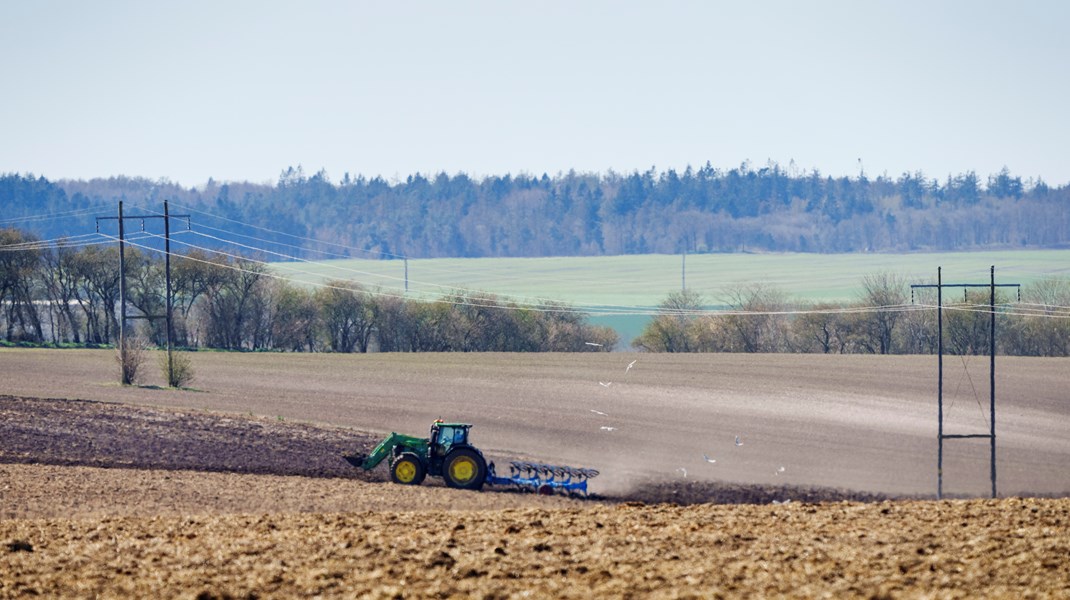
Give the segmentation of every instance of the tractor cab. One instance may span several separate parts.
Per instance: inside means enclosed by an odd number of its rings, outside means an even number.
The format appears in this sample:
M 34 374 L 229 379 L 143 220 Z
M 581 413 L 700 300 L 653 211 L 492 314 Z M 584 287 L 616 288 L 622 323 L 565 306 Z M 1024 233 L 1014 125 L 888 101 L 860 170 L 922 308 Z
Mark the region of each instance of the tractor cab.
M 431 456 L 443 457 L 456 447 L 468 445 L 468 434 L 471 424 L 453 423 L 445 423 L 440 420 L 437 420 L 431 424 L 429 439 Z

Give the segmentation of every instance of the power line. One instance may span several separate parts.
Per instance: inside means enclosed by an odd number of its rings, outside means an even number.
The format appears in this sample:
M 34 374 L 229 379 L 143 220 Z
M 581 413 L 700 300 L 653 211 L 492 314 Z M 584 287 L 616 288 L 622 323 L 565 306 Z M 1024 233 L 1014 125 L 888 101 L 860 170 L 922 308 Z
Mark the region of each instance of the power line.
M 634 316 L 723 317 L 868 314 L 879 312 L 914 312 L 918 310 L 933 309 L 937 306 L 922 303 L 879 306 L 847 306 L 819 309 L 754 310 L 670 309 L 625 305 L 570 303 L 571 310 L 552 309 L 557 312 L 603 316 Z M 107 244 L 116 241 L 117 237 L 96 233 L 81 235 L 0 246 L 0 251 L 11 252 L 57 248 L 73 248 Z M 1023 303 L 1019 305 L 1001 304 L 999 314 L 1053 319 L 1070 319 L 1070 306 L 1065 306 L 1031 303 Z M 547 305 L 558 301 L 549 299 L 501 294 L 491 294 L 503 301 L 496 303 L 471 303 L 476 306 L 509 308 L 508 304 L 513 304 L 515 309 L 527 308 L 545 310 Z M 298 261 L 351 273 L 401 280 L 396 278 L 308 260 L 241 244 L 245 248 L 289 258 Z M 278 268 L 278 264 L 229 253 L 177 240 L 173 240 L 187 247 L 237 260 L 247 261 L 269 268 Z M 296 284 L 335 289 L 352 289 L 268 273 L 271 278 Z M 126 239 L 131 245 L 155 252 L 161 252 L 158 248 L 132 243 L 162 236 L 148 232 L 136 232 Z M 986 314 L 991 312 L 987 305 L 944 305 L 945 310 Z M 480 291 L 458 289 L 428 282 L 416 282 L 425 285 L 442 288 L 448 296 L 450 292 Z M 191 234 L 221 241 L 227 241 L 217 237 L 192 231 L 177 231 L 173 235 Z M 364 290 L 374 295 L 392 298 L 410 298 L 404 295 L 384 293 L 376 290 Z M 297 270 L 298 274 L 320 277 L 319 273 Z M 186 255 L 171 253 L 175 257 L 199 260 Z M 221 262 L 199 261 L 223 267 Z M 1011 306 L 1016 306 L 1018 310 L 1006 310 Z M 236 270 L 254 273 L 243 269 Z M 86 238 L 104 238 L 92 240 Z
M 960 312 L 967 312 L 971 313 L 1005 315 L 1029 317 L 1048 318 L 1070 318 L 1070 312 L 1066 314 L 1050 314 L 1037 312 L 1029 309 L 1020 311 L 1010 310 L 999 310 L 997 304 L 997 310 L 994 311 L 988 308 L 978 308 L 962 307 L 951 305 L 945 305 L 942 307 L 945 311 Z M 935 305 L 930 305 L 918 304 L 918 306 L 934 309 L 939 307 Z M 1062 307 L 1063 310 L 1070 311 L 1069 307 Z M 1061 309 L 1059 313 L 1064 312 Z
M 213 266 L 241 272 L 299 284 L 303 284 L 326 289 L 333 289 L 345 291 L 355 291 L 350 287 L 336 286 L 324 283 L 300 281 L 267 271 L 256 271 L 242 267 L 238 264 L 221 263 L 186 255 L 175 254 L 177 257 Z M 473 301 L 472 297 L 464 296 L 464 301 L 455 300 L 456 296 L 448 296 L 436 301 L 444 301 L 454 305 L 489 308 L 497 308 L 505 310 L 531 310 L 537 312 L 576 314 L 587 314 L 588 311 L 564 308 L 533 306 L 512 306 L 498 302 L 485 302 Z M 392 294 L 376 290 L 363 289 L 363 293 L 373 296 L 406 300 L 413 300 L 400 294 Z M 235 257 L 239 261 L 266 266 L 270 263 L 254 260 L 243 257 Z M 163 252 L 156 248 L 139 244 L 129 243 L 133 246 L 156 252 Z M 196 248 L 230 257 L 234 256 L 194 246 Z M 108 235 L 115 240 L 119 239 Z
M 247 223 L 226 217 L 176 204 L 187 210 L 247 227 L 279 235 L 287 236 L 291 238 L 314 242 L 348 250 L 352 250 L 369 254 L 374 254 L 396 258 L 411 258 L 404 255 L 358 248 L 338 243 L 324 241 L 288 233 L 268 228 Z
M 256 263 L 270 269 L 278 269 L 278 263 L 256 260 L 251 258 L 176 240 L 178 242 L 188 247 L 238 260 Z M 636 314 L 656 314 L 656 312 L 646 308 L 640 313 L 635 312 L 635 307 L 622 306 L 591 305 L 597 308 L 600 314 L 617 314 L 621 315 Z M 536 298 L 537 302 L 515 300 L 511 302 L 519 308 L 525 307 L 543 309 L 547 306 L 558 302 L 550 299 L 540 299 Z M 335 286 L 326 285 L 313 281 L 271 275 L 277 279 L 282 279 L 293 283 L 314 285 L 320 287 L 326 287 L 330 288 Z M 287 269 L 289 272 L 317 277 L 322 276 L 318 273 L 296 269 Z M 588 313 L 592 310 L 570 310 L 568 311 L 554 311 L 561 312 Z M 524 298 L 498 294 L 492 294 L 496 297 L 508 299 L 513 298 Z M 280 254 L 262 249 L 246 246 L 248 248 L 271 254 Z M 461 291 L 449 286 L 437 286 L 447 290 L 448 296 L 452 290 Z M 361 274 L 376 275 L 354 270 L 349 270 Z M 297 261 L 312 262 L 307 260 L 294 257 Z M 389 295 L 392 297 L 402 298 L 406 296 Z M 505 304 L 497 303 L 501 306 Z
M 743 310 L 675 309 L 652 309 L 641 307 L 618 305 L 588 305 L 580 304 L 577 306 L 589 306 L 589 310 L 569 312 L 597 312 L 603 314 L 652 315 L 688 316 L 766 316 L 812 314 L 851 314 L 881 312 L 913 312 L 925 308 L 908 304 L 868 307 L 841 307 L 833 309 L 817 309 L 771 310 L 765 311 Z M 254 260 L 220 251 L 183 242 L 178 242 L 187 246 L 233 258 L 248 260 L 267 267 L 277 266 L 279 264 Z M 512 303 L 523 306 L 542 306 L 554 300 L 534 298 L 543 302 L 539 303 L 513 301 Z M 321 285 L 304 279 L 282 278 L 290 282 Z M 493 294 L 497 297 L 508 299 L 520 298 L 530 300 L 530 297 Z M 342 270 L 349 271 L 359 274 L 368 274 L 366 272 L 338 267 Z M 292 271 L 302 274 L 319 275 L 307 271 L 296 270 Z M 297 260 L 320 265 L 311 261 L 295 258 Z M 428 284 L 447 289 L 451 288 L 434 284 Z M 609 311 L 601 310 L 606 308 L 613 309 Z M 334 287 L 328 285 L 322 287 Z
M 101 245 L 111 243 L 111 240 L 105 239 L 100 239 L 93 241 L 79 240 L 75 238 L 84 238 L 88 236 L 99 238 L 101 234 L 95 233 L 91 233 L 67 238 L 55 238 L 51 240 L 45 240 L 6 245 L 0 245 L 0 251 L 7 252 L 14 252 L 46 250 L 56 248 L 75 248 Z M 134 234 L 133 239 L 144 239 L 148 236 L 140 232 Z
M 875 307 L 845 307 L 833 309 L 806 310 L 746 311 L 711 311 L 707 309 L 676 309 L 672 310 L 658 309 L 654 310 L 632 306 L 596 304 L 590 305 L 581 303 L 577 306 L 587 306 L 597 309 L 611 309 L 602 313 L 608 314 L 636 314 L 636 310 L 642 308 L 640 314 L 651 314 L 656 315 L 667 314 L 684 316 L 693 315 L 698 316 L 714 314 L 725 316 L 739 315 L 754 316 L 762 315 L 766 316 L 808 314 L 847 314 L 871 312 L 892 312 L 896 311 L 909 312 L 919 309 L 914 305 L 906 304 Z M 399 277 L 370 273 L 365 271 L 317 262 L 256 247 L 243 244 L 235 244 L 247 249 L 314 265 L 327 267 L 346 272 L 401 281 Z M 554 300 L 544 298 L 496 294 L 496 296 L 513 300 L 514 304 L 529 306 L 542 306 Z M 183 245 L 233 258 L 251 259 L 236 255 L 180 241 Z M 225 243 L 231 241 L 194 231 L 190 233 Z M 416 282 L 422 284 L 449 290 L 456 289 L 449 286 L 424 282 Z M 321 274 L 300 270 L 291 270 L 297 273 L 319 277 Z M 254 261 L 265 266 L 278 268 L 278 263 Z M 286 280 L 296 283 L 312 283 L 305 280 L 289 278 Z M 619 311 L 630 311 L 625 313 Z
M 854 307 L 850 306 L 826 309 L 743 310 L 677 309 L 656 308 L 624 305 L 613 305 L 580 303 L 584 310 L 561 311 L 598 315 L 681 316 L 764 316 L 826 314 L 851 314 L 881 312 L 907 312 L 932 307 L 922 304 Z M 235 245 L 257 252 L 274 255 L 287 259 L 365 276 L 402 281 L 399 277 L 374 273 L 306 259 L 194 231 L 177 233 L 189 233 L 217 241 Z M 74 247 L 107 243 L 107 241 L 75 242 L 95 234 L 85 234 L 80 236 L 0 246 L 0 250 L 15 251 L 51 247 Z M 503 294 L 492 294 L 496 297 L 508 299 L 518 307 L 542 308 L 557 301 L 551 299 Z M 351 249 L 356 248 L 293 235 L 192 209 L 190 210 L 243 225 L 299 239 Z M 237 259 L 254 262 L 269 268 L 279 268 L 278 263 L 272 264 L 184 242 L 177 241 L 188 247 Z M 1062 318 L 1061 313 L 1056 315 L 1041 313 L 1036 309 L 1021 306 L 1021 311 L 1004 313 L 1051 318 Z M 205 226 L 210 229 L 270 244 L 277 244 L 299 249 L 304 249 L 298 246 L 275 242 L 217 228 Z M 294 283 L 326 287 L 332 287 L 310 281 L 272 275 L 272 277 Z M 989 312 L 981 305 L 967 306 L 944 306 L 950 310 L 967 310 L 977 312 Z M 158 238 L 155 234 L 140 232 L 131 237 L 131 241 Z M 419 284 L 448 290 L 456 290 L 450 286 L 418 281 Z M 298 270 L 297 273 L 320 278 L 323 274 Z M 397 295 L 373 292 L 379 295 L 401 298 Z M 138 245 L 143 248 L 159 252 L 156 248 Z M 1050 307 L 1061 311 L 1070 307 Z M 72 212 L 85 212 L 90 208 Z M 324 251 L 315 251 L 325 254 L 331 254 Z M 506 306 L 500 302 L 495 306 Z M 111 236 L 102 236 L 114 240 Z
M 46 246 L 56 243 L 65 243 L 69 242 L 74 243 L 78 240 L 86 238 L 97 237 L 97 233 L 89 233 L 74 236 L 55 238 L 48 240 L 38 240 L 32 239 L 10 244 L 0 245 L 0 249 L 7 250 L 16 250 L 35 249 L 39 247 Z
M 361 253 L 377 255 L 397 259 L 407 259 L 428 261 L 437 259 L 419 259 L 408 255 L 370 250 L 293 234 L 218 215 L 212 213 L 183 206 L 187 210 L 242 226 L 296 239 L 336 247 Z M 315 253 L 340 259 L 359 260 L 373 260 L 359 258 L 270 240 L 209 226 L 199 223 L 198 229 L 208 229 L 268 244 L 290 247 L 308 253 Z M 594 280 L 583 276 L 579 279 L 555 277 L 546 280 L 561 283 L 608 286 L 631 282 L 619 280 Z M 437 268 L 423 264 L 420 268 L 433 272 L 467 275 L 481 272 L 467 269 L 449 269 Z M 514 276 L 506 274 L 498 274 L 496 278 L 514 280 L 528 280 L 529 276 Z M 426 282 L 414 281 L 416 283 L 441 287 L 450 287 Z M 231 240 L 225 240 L 229 243 L 241 245 Z M 393 278 L 386 275 L 380 276 L 386 278 Z M 380 275 L 370 274 L 377 277 Z
M 481 301 L 479 297 L 463 295 L 464 300 L 458 300 L 457 294 L 448 294 L 436 300 L 418 300 L 433 302 L 445 302 L 456 305 L 509 310 L 529 310 L 540 312 L 602 316 L 614 315 L 627 316 L 690 316 L 695 317 L 768 316 L 808 314 L 851 314 L 881 312 L 911 312 L 926 309 L 922 306 L 905 304 L 873 307 L 845 307 L 834 309 L 757 311 L 693 309 L 669 312 L 638 307 L 619 307 L 620 311 L 603 311 L 601 306 L 594 308 L 580 309 L 571 305 L 561 306 L 537 304 L 507 303 L 499 300 L 500 296 L 491 294 L 495 301 Z M 258 275 L 301 285 L 311 285 L 319 288 L 353 291 L 353 288 L 297 279 L 266 271 L 248 269 L 241 266 L 241 262 L 270 267 L 271 263 L 178 241 L 185 246 L 237 260 L 239 264 L 217 262 L 180 254 L 174 256 L 243 273 Z M 363 292 L 372 296 L 408 300 L 412 298 L 399 294 L 364 288 Z M 155 252 L 161 252 L 158 248 L 132 243 L 131 245 Z M 149 237 L 160 237 L 150 233 Z
M 323 244 L 367 254 L 375 254 L 395 259 L 418 260 L 407 255 L 370 250 L 288 233 L 201 211 L 187 207 L 182 207 L 188 210 L 233 223 L 239 225 L 318 244 Z M 208 229 L 264 243 L 297 249 L 307 253 L 314 253 L 341 259 L 358 260 L 373 260 L 369 259 L 352 258 L 352 256 L 265 239 L 250 235 L 214 227 L 199 223 L 198 229 Z M 430 272 L 447 273 L 469 275 L 477 271 L 465 269 L 444 269 L 422 264 L 421 268 Z M 616 285 L 624 282 L 615 280 L 592 280 L 588 278 L 581 281 L 586 285 Z M 504 274 L 498 274 L 499 279 L 522 280 L 526 277 Z M 554 278 L 549 280 L 564 283 L 576 283 L 576 279 Z M 424 282 L 417 282 L 423 285 L 438 285 Z M 229 243 L 240 245 L 230 240 L 225 240 Z M 436 259 L 418 259 L 425 261 Z
M 400 277 L 383 274 L 372 273 L 339 265 L 314 261 L 253 246 L 237 243 L 211 235 L 193 231 L 193 234 L 217 241 L 229 243 L 247 249 L 295 261 L 348 273 L 398 282 L 410 282 L 429 287 L 437 288 L 449 291 L 457 288 L 452 286 L 423 281 L 405 279 Z M 511 300 L 515 303 L 533 306 L 540 306 L 555 301 L 548 298 L 507 294 L 495 294 Z M 316 277 L 323 277 L 321 273 L 292 269 L 279 263 L 264 263 L 275 269 L 282 269 Z M 634 307 L 627 306 L 623 307 L 615 305 L 576 303 L 581 306 L 594 306 L 607 309 L 612 312 L 619 310 L 633 310 Z
M 409 255 L 366 249 L 294 234 L 253 224 L 175 203 L 171 203 L 189 211 L 245 227 L 295 239 L 369 255 L 399 259 L 410 259 L 428 261 L 437 259 L 416 259 Z M 349 260 L 370 260 L 303 246 L 265 239 L 234 231 L 227 230 L 199 223 L 197 228 L 208 229 L 229 235 L 244 238 L 265 244 L 277 245 L 320 255 Z M 587 278 L 579 280 L 568 278 L 555 277 L 546 280 L 561 283 L 609 286 L 627 282 L 615 280 L 594 280 Z M 469 275 L 481 272 L 465 269 L 442 269 L 422 263 L 421 268 L 426 271 L 462 275 Z M 343 271 L 344 268 L 331 266 L 321 261 L 314 261 L 280 253 L 274 253 L 290 260 L 301 261 Z M 400 277 L 353 270 L 355 272 L 373 277 L 402 281 Z M 521 280 L 530 280 L 529 275 L 517 276 L 506 274 L 498 274 L 496 279 Z M 451 286 L 416 280 L 409 280 L 419 285 L 450 289 Z M 240 244 L 231 240 L 220 240 L 234 245 L 255 249 L 262 252 L 272 253 L 265 249 Z M 499 294 L 519 298 L 545 300 L 538 297 L 528 297 L 505 294 Z M 614 306 L 589 303 L 583 303 L 590 306 L 604 306 L 612 310 Z M 996 287 L 1006 287 L 1001 284 Z M 144 207 L 151 212 L 151 208 Z M 308 274 L 314 276 L 319 274 Z
M 92 208 L 76 209 L 66 211 L 51 213 L 47 213 L 10 218 L 4 219 L 0 219 L 0 224 L 7 223 L 29 222 L 73 217 L 87 214 L 99 211 L 100 207 L 90 207 Z

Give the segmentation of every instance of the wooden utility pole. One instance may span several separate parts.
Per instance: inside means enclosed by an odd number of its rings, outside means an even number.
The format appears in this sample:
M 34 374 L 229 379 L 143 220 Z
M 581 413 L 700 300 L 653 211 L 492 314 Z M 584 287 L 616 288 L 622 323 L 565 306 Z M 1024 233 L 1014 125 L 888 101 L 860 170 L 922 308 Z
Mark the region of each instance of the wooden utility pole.
M 682 291 L 686 291 L 686 255 L 687 257 L 686 246 L 682 253 L 681 273 Z
M 166 306 L 166 334 L 168 386 L 173 388 L 175 384 L 173 354 L 173 298 L 171 272 L 170 223 L 169 207 L 168 202 L 164 201 L 165 254 Z
M 125 237 L 123 207 L 123 201 L 119 200 L 118 205 L 118 218 L 120 277 L 120 309 L 119 332 L 119 346 L 121 369 L 121 384 L 126 385 L 131 384 L 125 366 L 127 362 L 126 325 L 127 318 L 126 311 L 126 298 L 127 294 L 125 260 Z
M 164 200 L 163 215 L 124 215 L 123 200 L 118 202 L 118 217 L 96 217 L 97 231 L 101 220 L 118 220 L 118 228 L 120 287 L 119 352 L 122 365 L 127 365 L 127 340 L 126 323 L 129 318 L 153 320 L 162 318 L 166 319 L 168 386 L 174 382 L 173 359 L 173 297 L 170 266 L 170 218 L 186 219 L 188 229 L 190 225 L 190 214 L 170 215 L 168 202 Z M 165 235 L 166 307 L 166 315 L 141 315 L 128 317 L 126 309 L 127 290 L 125 260 L 125 222 L 128 218 L 143 221 L 150 219 L 163 219 Z M 125 369 L 121 369 L 121 379 L 125 386 L 134 382 L 129 381 Z
M 990 283 L 965 283 L 943 284 L 942 279 L 942 268 L 938 267 L 937 284 L 911 284 L 912 298 L 915 289 L 924 288 L 937 288 L 938 344 L 938 441 L 937 498 L 942 499 L 943 467 L 943 448 L 945 439 L 990 439 L 990 468 L 991 498 L 997 497 L 996 446 L 995 415 L 995 370 L 996 364 L 995 295 L 996 287 L 1011 287 L 1020 288 L 1020 284 L 995 284 L 994 266 L 990 266 Z M 989 347 L 990 363 L 990 403 L 989 434 L 944 434 L 943 381 L 943 316 L 942 293 L 943 288 L 964 288 L 964 302 L 967 288 L 983 288 L 988 287 L 990 291 L 989 311 L 990 315 Z

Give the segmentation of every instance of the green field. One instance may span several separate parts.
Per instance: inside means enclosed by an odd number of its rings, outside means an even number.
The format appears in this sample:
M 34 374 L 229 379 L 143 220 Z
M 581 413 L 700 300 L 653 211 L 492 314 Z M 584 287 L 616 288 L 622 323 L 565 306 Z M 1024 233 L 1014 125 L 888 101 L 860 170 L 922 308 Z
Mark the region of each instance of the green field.
M 686 287 L 704 295 L 711 304 L 719 304 L 725 290 L 735 285 L 762 282 L 780 288 L 792 298 L 814 301 L 850 301 L 856 299 L 863 276 L 884 271 L 900 274 L 912 282 L 935 281 L 937 266 L 943 266 L 944 281 L 988 282 L 990 265 L 995 265 L 997 282 L 1028 284 L 1038 279 L 1054 276 L 1070 277 L 1070 250 L 1004 251 L 927 254 L 707 254 L 686 256 Z M 522 303 L 543 299 L 559 300 L 586 307 L 647 307 L 656 305 L 670 292 L 681 289 L 683 259 L 678 255 L 634 255 L 597 257 L 449 259 L 409 259 L 408 264 L 408 294 L 417 297 L 432 297 L 456 288 L 485 291 L 512 298 Z M 336 260 L 311 263 L 274 263 L 274 270 L 289 278 L 310 283 L 343 278 L 396 293 L 405 290 L 405 261 Z
M 490 292 L 522 304 L 547 299 L 567 302 L 599 314 L 592 322 L 617 328 L 625 343 L 640 332 L 649 316 L 607 315 L 610 311 L 641 312 L 660 303 L 668 293 L 681 289 L 686 264 L 686 287 L 702 294 L 710 305 L 722 304 L 725 291 L 737 285 L 761 282 L 781 289 L 793 299 L 808 301 L 854 301 L 858 297 L 863 276 L 885 271 L 901 275 L 911 282 L 935 282 L 937 266 L 943 267 L 944 282 L 988 282 L 990 266 L 995 265 L 997 283 L 1028 283 L 1048 277 L 1070 277 L 1070 250 L 999 251 L 901 254 L 712 254 L 688 255 L 685 260 L 679 255 L 640 255 L 592 257 L 449 259 L 409 259 L 407 297 L 432 298 L 457 288 Z M 406 293 L 405 261 L 336 260 L 311 263 L 294 262 L 273 264 L 276 273 L 300 282 L 319 283 L 329 279 L 349 280 L 390 293 Z

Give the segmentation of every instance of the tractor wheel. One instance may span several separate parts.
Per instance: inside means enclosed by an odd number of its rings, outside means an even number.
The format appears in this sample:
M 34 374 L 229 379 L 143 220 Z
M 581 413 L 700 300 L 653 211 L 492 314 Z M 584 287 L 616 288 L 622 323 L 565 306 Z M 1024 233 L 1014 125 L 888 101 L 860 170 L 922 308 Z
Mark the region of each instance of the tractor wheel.
M 443 463 L 443 476 L 448 487 L 471 490 L 480 490 L 485 482 L 487 468 L 485 460 L 480 453 L 471 448 L 461 448 L 454 450 L 448 454 Z
M 391 478 L 394 483 L 405 485 L 419 485 L 424 479 L 426 475 L 426 469 L 423 463 L 416 454 L 406 452 L 398 456 L 391 465 Z

